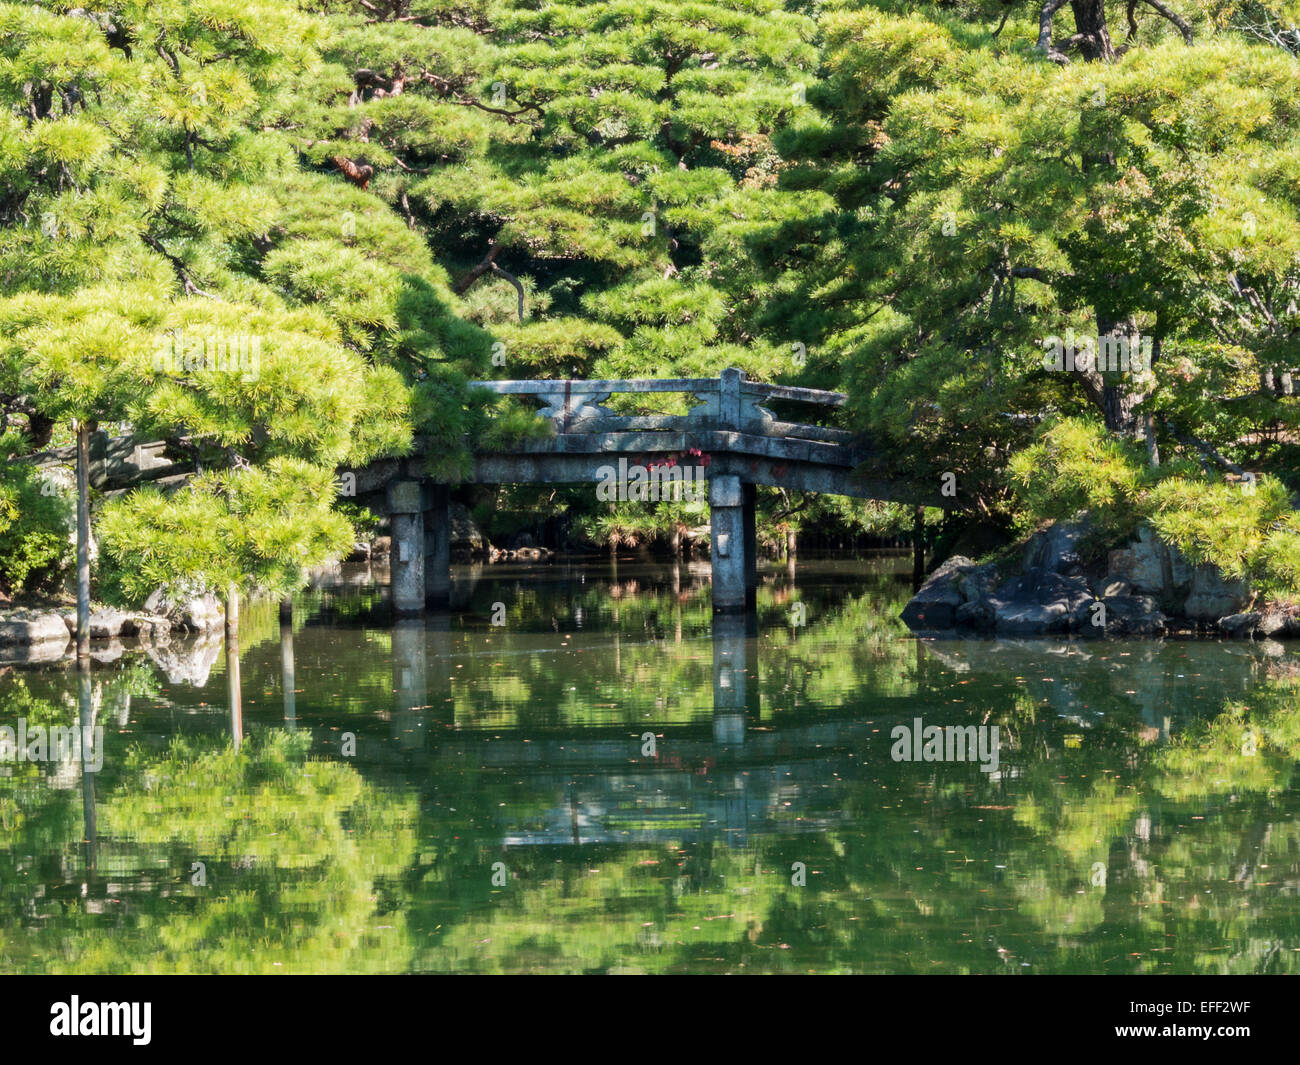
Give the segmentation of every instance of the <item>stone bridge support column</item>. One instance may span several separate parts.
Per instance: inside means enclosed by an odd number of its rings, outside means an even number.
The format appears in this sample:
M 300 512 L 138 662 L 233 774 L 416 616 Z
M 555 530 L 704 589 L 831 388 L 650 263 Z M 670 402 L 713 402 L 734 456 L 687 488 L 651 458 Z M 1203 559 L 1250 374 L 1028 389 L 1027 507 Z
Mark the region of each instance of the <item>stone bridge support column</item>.
M 393 611 L 399 615 L 415 615 L 423 612 L 425 604 L 425 569 L 424 494 L 419 481 L 398 481 L 389 484 L 387 492 L 391 524 L 390 584 Z
M 742 484 L 738 476 L 727 474 L 710 479 L 712 590 L 714 612 L 741 612 L 754 607 L 756 587 L 756 542 L 755 537 L 754 486 Z
M 424 512 L 425 582 L 425 598 L 427 607 L 437 610 L 447 610 L 450 604 L 451 582 L 451 561 L 450 557 L 451 535 L 449 511 L 450 485 L 436 483 L 429 486 L 429 508 Z

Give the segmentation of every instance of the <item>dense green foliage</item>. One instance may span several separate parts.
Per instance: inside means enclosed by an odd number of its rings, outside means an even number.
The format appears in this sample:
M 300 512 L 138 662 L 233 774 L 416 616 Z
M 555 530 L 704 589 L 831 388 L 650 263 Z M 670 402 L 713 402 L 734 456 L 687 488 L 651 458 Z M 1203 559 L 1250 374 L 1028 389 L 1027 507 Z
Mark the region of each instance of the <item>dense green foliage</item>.
M 15 463 L 6 465 L 0 473 L 0 594 L 9 595 L 53 585 L 69 559 L 69 506 L 53 482 L 35 474 L 30 467 Z
M 467 448 L 538 430 L 525 409 L 465 391 L 472 378 L 703 376 L 737 365 L 756 378 L 847 391 L 850 424 L 876 437 L 883 474 L 932 494 L 944 474 L 956 475 L 959 501 L 948 524 L 1007 528 L 1053 494 L 1041 486 L 1014 498 L 1008 463 L 1031 447 L 1043 417 L 1089 421 L 1142 465 L 1270 475 L 1289 493 L 1300 489 L 1292 372 L 1300 365 L 1300 118 L 1295 5 L 1274 0 L 1162 6 L 1079 0 L 1056 13 L 1052 39 L 1039 43 L 1038 5 L 971 0 L 932 6 L 892 2 L 533 0 L 262 0 L 234 7 L 184 0 L 91 10 L 59 1 L 0 5 L 0 428 L 25 434 L 10 456 L 66 441 L 72 425 L 132 426 L 214 473 L 165 504 L 149 492 L 99 510 L 114 585 L 133 594 L 180 564 L 199 582 L 289 583 L 348 539 L 331 501 L 301 487 L 335 467 L 406 452 L 421 432 L 438 473 L 463 469 Z M 607 514 L 586 492 L 501 491 L 494 507 L 571 514 L 601 539 L 670 538 L 690 519 L 627 503 Z M 801 525 L 899 530 L 908 512 L 764 496 L 770 541 Z M 1043 349 L 1072 336 L 1149 353 L 1149 367 L 1048 366 Z M 1235 551 L 1289 586 L 1300 565 L 1292 536 Z M 1157 507 L 1173 531 L 1203 521 L 1167 486 Z M 201 355 L 256 339 L 256 364 L 218 365 Z M 236 567 L 217 550 L 222 526 L 248 545 Z M 1226 520 L 1292 522 L 1280 493 L 1269 513 Z M 673 410 L 652 396 L 624 399 L 644 411 Z M 275 529 L 296 519 L 308 530 L 293 540 Z

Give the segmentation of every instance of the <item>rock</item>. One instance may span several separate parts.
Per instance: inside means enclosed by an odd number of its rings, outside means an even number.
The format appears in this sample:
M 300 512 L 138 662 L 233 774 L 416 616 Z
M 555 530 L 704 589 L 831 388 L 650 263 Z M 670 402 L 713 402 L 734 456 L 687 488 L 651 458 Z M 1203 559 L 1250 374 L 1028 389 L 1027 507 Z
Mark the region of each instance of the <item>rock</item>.
M 150 642 L 168 639 L 172 629 L 172 622 L 166 616 L 146 614 L 130 614 L 124 619 L 121 631 L 122 637 L 131 637 Z
M 1150 596 L 1128 595 L 1104 597 L 1101 601 L 1105 609 L 1105 627 L 1107 635 L 1138 636 L 1152 636 L 1162 634 L 1165 630 L 1167 618 L 1160 610 L 1157 600 Z
M 1078 520 L 1067 522 L 1059 521 L 1032 536 L 1026 545 L 1024 562 L 1025 570 L 1037 569 L 1054 573 L 1064 573 L 1076 571 L 1082 566 L 1082 559 L 1078 552 L 1079 543 L 1092 531 L 1092 523 L 1086 516 Z
M 91 611 L 89 619 L 90 625 L 90 636 L 92 640 L 110 639 L 118 637 L 121 633 L 126 617 L 126 613 L 111 607 L 99 607 Z
M 224 610 L 214 595 L 210 594 L 191 599 L 180 605 L 177 613 L 181 627 L 189 631 L 204 633 L 212 631 L 224 625 Z
M 1066 632 L 1075 627 L 1078 614 L 1093 598 L 1085 577 L 1076 573 L 1064 573 L 1039 567 L 1030 567 L 1024 574 L 1005 583 L 991 599 L 994 610 L 994 628 L 999 635 L 1020 636 L 1035 636 Z
M 993 603 L 986 596 L 963 604 L 955 609 L 954 622 L 956 626 L 983 632 L 990 631 L 994 628 L 996 611 Z
M 1138 538 L 1123 549 L 1113 550 L 1109 554 L 1108 573 L 1128 581 L 1136 592 L 1158 595 L 1170 594 L 1193 581 L 1194 570 L 1176 549 L 1172 549 L 1159 539 L 1150 525 L 1143 522 Z
M 956 608 L 965 602 L 957 581 L 963 574 L 976 568 L 974 562 L 964 556 L 953 556 L 934 571 L 904 608 L 901 618 L 911 629 L 950 629 L 955 621 Z
M 1190 592 L 1182 608 L 1183 615 L 1193 620 L 1212 621 L 1239 611 L 1249 597 L 1249 587 L 1241 580 L 1224 578 L 1216 566 L 1210 565 L 1197 566 L 1193 574 Z
M 448 507 L 448 516 L 451 528 L 450 545 L 453 555 L 459 557 L 477 557 L 483 555 L 486 549 L 486 542 L 481 532 L 474 522 L 467 507 L 463 504 L 452 501 Z
M 1230 637 L 1244 639 L 1252 636 L 1261 617 L 1260 613 L 1256 611 L 1239 613 L 1219 618 L 1217 623 L 1220 630 Z
M 1270 638 L 1280 635 L 1285 635 L 1288 625 L 1288 617 L 1279 610 L 1266 610 L 1262 614 L 1256 627 L 1256 635 L 1265 638 Z
M 207 632 L 222 626 L 224 622 L 224 607 L 213 593 L 194 594 L 182 599 L 171 599 L 162 588 L 155 590 L 144 602 L 144 614 L 148 616 L 160 616 L 170 619 L 171 628 L 195 632 Z
M 68 642 L 70 634 L 62 617 L 55 611 L 37 612 L 22 610 L 0 618 L 0 645 L 20 645 L 25 646 L 47 643 L 58 643 L 61 647 Z
M 957 578 L 957 587 L 966 604 L 972 604 L 992 594 L 997 585 L 999 575 L 995 564 L 989 563 L 963 572 Z
M 1051 602 L 1016 601 L 1003 604 L 995 608 L 995 628 L 998 635 L 1018 636 L 1029 636 L 1063 632 L 1069 629 L 1072 609 L 1066 601 L 1060 600 Z
M 390 536 L 381 536 L 374 539 L 371 544 L 371 553 L 373 557 L 384 557 L 391 555 L 392 541 Z
M 1131 595 L 1133 590 L 1131 583 L 1120 577 L 1109 575 L 1095 579 L 1092 583 L 1093 590 L 1099 599 L 1110 597 L 1119 597 Z

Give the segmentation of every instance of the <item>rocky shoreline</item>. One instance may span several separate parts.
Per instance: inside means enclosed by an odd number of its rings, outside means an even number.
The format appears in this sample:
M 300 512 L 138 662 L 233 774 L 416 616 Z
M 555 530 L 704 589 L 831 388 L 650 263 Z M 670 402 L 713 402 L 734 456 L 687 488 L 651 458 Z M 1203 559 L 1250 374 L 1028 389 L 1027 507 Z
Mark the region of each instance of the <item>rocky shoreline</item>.
M 174 638 L 208 637 L 223 630 L 224 610 L 216 597 L 208 595 L 177 603 L 170 602 L 160 593 L 154 593 L 139 611 L 127 611 L 100 605 L 93 606 L 90 616 L 91 655 L 98 661 L 112 661 L 121 656 L 127 646 L 123 641 L 145 648 L 166 648 Z M 55 608 L 22 607 L 0 612 L 0 664 L 55 663 L 72 654 L 77 620 L 75 607 L 62 606 Z
M 1087 521 L 1057 522 L 1028 540 L 1020 573 L 1004 576 L 995 563 L 978 564 L 965 556 L 952 556 L 933 572 L 903 610 L 902 619 L 913 631 L 928 634 L 956 633 L 1010 637 L 1074 636 L 1084 638 L 1119 636 L 1209 635 L 1241 639 L 1283 639 L 1300 637 L 1300 608 L 1279 604 L 1254 605 L 1250 588 L 1243 581 L 1226 578 L 1212 565 L 1193 566 L 1145 525 L 1135 540 L 1108 553 L 1104 564 L 1086 564 L 1077 549 L 1091 531 Z

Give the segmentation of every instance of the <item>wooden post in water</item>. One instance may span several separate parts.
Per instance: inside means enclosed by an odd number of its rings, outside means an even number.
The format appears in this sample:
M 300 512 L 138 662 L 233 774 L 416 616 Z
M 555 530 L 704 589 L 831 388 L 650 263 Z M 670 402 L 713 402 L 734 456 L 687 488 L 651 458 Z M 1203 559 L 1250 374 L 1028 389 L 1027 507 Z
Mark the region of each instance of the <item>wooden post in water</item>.
M 291 600 L 287 597 L 281 602 L 280 615 L 280 638 L 283 703 L 285 726 L 288 731 L 296 731 L 296 684 L 293 637 Z M 289 609 L 286 613 L 286 603 Z
M 89 502 L 89 444 L 90 426 L 80 418 L 77 423 L 77 457 L 76 468 L 77 490 L 77 614 L 76 655 L 79 662 L 88 662 L 90 654 L 90 621 Z
M 97 867 L 97 834 L 95 784 L 95 770 L 90 765 L 103 757 L 102 749 L 97 745 L 91 749 L 89 745 L 95 743 L 95 718 L 93 702 L 92 681 L 89 658 L 79 659 L 77 664 L 79 725 L 81 733 L 81 747 L 79 753 L 81 761 L 85 866 L 88 884 L 92 884 Z M 88 748 L 92 753 L 88 758 Z
M 231 582 L 227 588 L 225 622 L 225 635 L 228 689 L 228 698 L 231 726 L 232 741 L 236 750 L 241 746 L 243 737 L 242 720 L 242 697 L 239 650 L 239 590 L 237 584 Z

